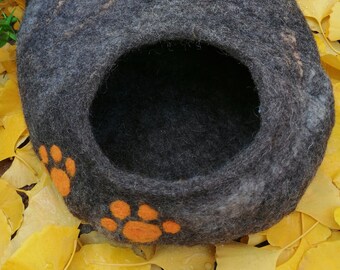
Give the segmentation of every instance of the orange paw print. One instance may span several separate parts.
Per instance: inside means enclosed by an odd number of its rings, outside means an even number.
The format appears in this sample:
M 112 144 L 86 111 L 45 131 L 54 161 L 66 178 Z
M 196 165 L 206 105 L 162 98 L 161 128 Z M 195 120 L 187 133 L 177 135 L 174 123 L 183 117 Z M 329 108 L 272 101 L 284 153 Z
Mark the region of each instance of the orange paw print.
M 112 214 L 116 219 L 116 220 L 106 217 L 102 218 L 100 222 L 102 227 L 111 232 L 116 232 L 119 227 L 118 223 L 123 222 L 122 234 L 126 238 L 132 242 L 139 243 L 150 243 L 156 241 L 163 233 L 174 234 L 178 233 L 181 229 L 181 226 L 177 223 L 173 221 L 169 220 L 162 223 L 161 229 L 159 225 L 152 224 L 148 222 L 155 221 L 159 219 L 159 213 L 154 209 L 148 205 L 144 204 L 140 205 L 137 214 L 141 220 L 128 220 L 127 222 L 123 221 L 131 216 L 131 209 L 130 205 L 123 201 L 118 200 L 111 203 L 109 207 Z
M 58 146 L 54 145 L 50 148 L 49 153 L 46 148 L 43 144 L 39 149 L 39 154 L 42 162 L 46 165 L 51 165 L 50 174 L 53 181 L 57 189 L 61 195 L 65 197 L 70 193 L 71 189 L 70 185 L 71 183 L 71 179 L 75 176 L 76 172 L 76 166 L 75 161 L 71 158 L 67 157 L 64 162 L 62 162 L 64 158 L 62 152 Z

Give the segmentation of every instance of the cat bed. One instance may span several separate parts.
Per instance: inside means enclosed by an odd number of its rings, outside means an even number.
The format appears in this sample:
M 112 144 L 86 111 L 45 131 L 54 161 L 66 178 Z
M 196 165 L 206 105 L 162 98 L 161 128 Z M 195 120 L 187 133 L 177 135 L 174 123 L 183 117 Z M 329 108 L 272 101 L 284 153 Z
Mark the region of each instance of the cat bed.
M 313 38 L 295 1 L 285 0 L 227 1 L 223 0 L 209 1 L 128 1 L 116 0 L 80 1 L 30 0 L 19 35 L 18 50 L 19 85 L 25 115 L 34 147 L 48 170 L 55 185 L 72 213 L 110 238 L 120 242 L 138 244 L 179 244 L 222 243 L 268 228 L 293 211 L 320 164 L 334 120 L 333 99 L 330 81 L 322 70 Z

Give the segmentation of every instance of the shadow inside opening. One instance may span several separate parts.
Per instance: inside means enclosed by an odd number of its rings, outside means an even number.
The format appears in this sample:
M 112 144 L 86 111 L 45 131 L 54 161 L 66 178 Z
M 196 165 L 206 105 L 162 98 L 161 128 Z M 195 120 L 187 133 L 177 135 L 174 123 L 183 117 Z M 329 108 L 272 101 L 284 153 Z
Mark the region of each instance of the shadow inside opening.
M 170 181 L 183 180 L 200 175 L 206 175 L 218 169 L 252 141 L 260 127 L 259 100 L 252 78 L 247 68 L 237 60 L 225 54 L 215 47 L 205 44 L 180 40 L 182 41 L 165 41 L 150 45 L 145 45 L 127 53 L 120 58 L 98 91 L 90 109 L 90 120 L 95 138 L 104 153 L 116 167 L 127 172 L 138 174 L 147 177 L 169 180 Z

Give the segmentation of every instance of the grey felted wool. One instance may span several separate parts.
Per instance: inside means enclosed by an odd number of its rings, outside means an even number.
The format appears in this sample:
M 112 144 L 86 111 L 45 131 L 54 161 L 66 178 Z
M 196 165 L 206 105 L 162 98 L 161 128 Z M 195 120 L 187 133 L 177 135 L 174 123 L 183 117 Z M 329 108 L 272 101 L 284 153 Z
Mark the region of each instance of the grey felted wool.
M 18 48 L 19 85 L 25 115 L 35 149 L 50 172 L 52 179 L 72 213 L 112 239 L 122 242 L 150 244 L 156 243 L 177 244 L 221 243 L 268 228 L 294 209 L 321 162 L 334 119 L 331 84 L 321 68 L 317 51 L 312 36 L 296 3 L 291 0 L 203 0 L 199 1 L 123 0 L 30 0 L 19 35 Z

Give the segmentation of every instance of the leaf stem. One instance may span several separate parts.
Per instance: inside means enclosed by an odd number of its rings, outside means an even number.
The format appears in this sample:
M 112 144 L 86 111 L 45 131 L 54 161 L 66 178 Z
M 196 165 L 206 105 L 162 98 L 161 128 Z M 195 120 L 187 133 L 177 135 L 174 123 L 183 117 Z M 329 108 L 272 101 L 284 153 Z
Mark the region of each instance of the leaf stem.
M 319 27 L 321 31 L 321 33 L 326 41 L 326 42 L 328 45 L 335 53 L 340 54 L 340 51 L 339 51 L 333 47 L 331 43 L 326 36 L 322 26 L 321 22 L 317 20 Z
M 305 236 L 311 232 L 319 223 L 320 225 L 320 223 L 318 220 L 314 225 L 309 228 L 309 229 L 296 239 L 289 244 L 283 248 L 281 249 L 284 250 L 288 248 L 293 245 L 300 240 Z

